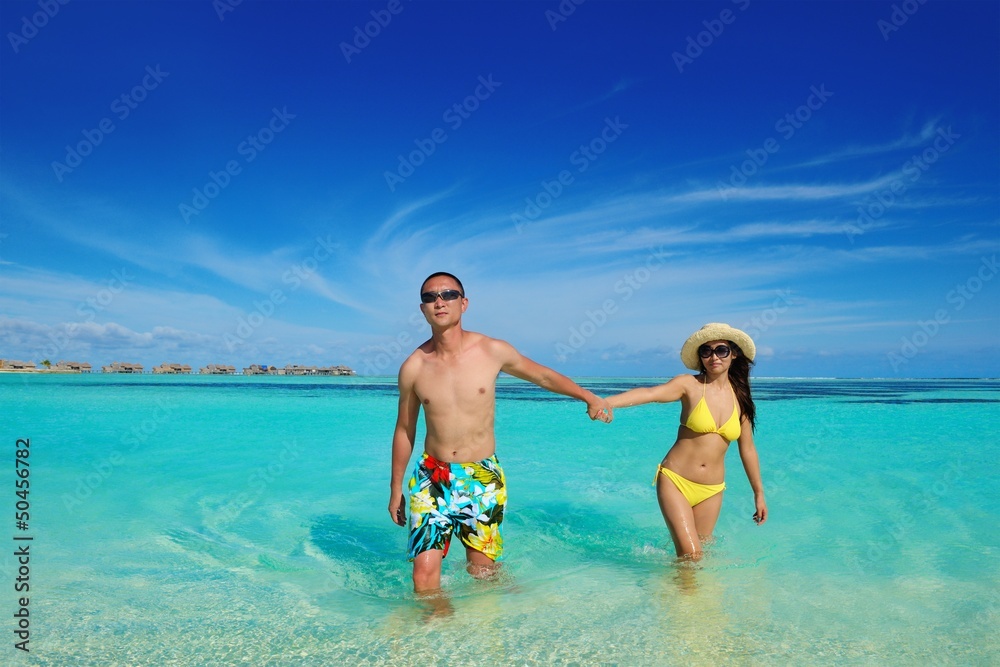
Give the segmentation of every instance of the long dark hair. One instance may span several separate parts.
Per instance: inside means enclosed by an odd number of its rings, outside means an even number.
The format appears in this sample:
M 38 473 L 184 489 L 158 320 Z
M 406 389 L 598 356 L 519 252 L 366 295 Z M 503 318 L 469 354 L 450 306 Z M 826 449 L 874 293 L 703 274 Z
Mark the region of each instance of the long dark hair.
M 735 353 L 729 369 L 728 376 L 740 407 L 741 414 L 747 418 L 751 426 L 751 430 L 755 431 L 755 421 L 756 415 L 755 406 L 752 398 L 750 382 L 750 369 L 754 364 L 733 341 L 726 341 Z M 702 364 L 702 372 L 705 372 L 703 361 Z

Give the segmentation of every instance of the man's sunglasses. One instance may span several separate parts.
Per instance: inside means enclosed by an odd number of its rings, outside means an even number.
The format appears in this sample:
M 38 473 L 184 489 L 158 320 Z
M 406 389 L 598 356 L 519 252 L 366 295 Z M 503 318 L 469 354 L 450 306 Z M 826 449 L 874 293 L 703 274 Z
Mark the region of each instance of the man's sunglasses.
M 728 345 L 722 344 L 713 348 L 708 345 L 703 345 L 697 350 L 701 359 L 709 359 L 714 354 L 720 359 L 726 359 L 730 354 L 731 350 Z
M 460 291 L 452 289 L 450 289 L 437 292 L 430 291 L 421 293 L 421 302 L 427 304 L 435 303 L 438 297 L 445 301 L 450 301 L 458 299 L 465 296 Z

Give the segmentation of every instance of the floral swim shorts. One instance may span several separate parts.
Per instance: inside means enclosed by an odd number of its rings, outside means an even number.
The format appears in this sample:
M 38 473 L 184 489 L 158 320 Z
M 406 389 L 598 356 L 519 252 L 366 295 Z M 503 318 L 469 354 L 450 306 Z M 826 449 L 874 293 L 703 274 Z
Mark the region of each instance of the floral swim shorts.
M 456 533 L 462 544 L 484 554 L 494 561 L 502 558 L 503 544 L 501 527 L 507 499 L 504 474 L 496 455 L 474 463 L 454 463 L 442 462 L 424 453 L 417 462 L 408 485 L 410 496 L 410 529 L 408 547 L 409 561 L 427 550 L 442 549 L 446 557 L 452 535 Z

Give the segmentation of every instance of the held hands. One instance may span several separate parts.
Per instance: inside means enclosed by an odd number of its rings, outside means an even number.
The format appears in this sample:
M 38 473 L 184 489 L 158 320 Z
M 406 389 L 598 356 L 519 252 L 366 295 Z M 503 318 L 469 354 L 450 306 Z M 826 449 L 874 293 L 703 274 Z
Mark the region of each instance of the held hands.
M 406 521 L 405 507 L 406 499 L 405 494 L 401 494 L 398 498 L 393 494 L 388 507 L 389 513 L 395 523 L 400 526 L 406 526 Z
M 595 395 L 593 399 L 588 402 L 588 416 L 593 420 L 599 420 L 605 423 L 611 423 L 613 419 L 613 410 L 608 401 Z

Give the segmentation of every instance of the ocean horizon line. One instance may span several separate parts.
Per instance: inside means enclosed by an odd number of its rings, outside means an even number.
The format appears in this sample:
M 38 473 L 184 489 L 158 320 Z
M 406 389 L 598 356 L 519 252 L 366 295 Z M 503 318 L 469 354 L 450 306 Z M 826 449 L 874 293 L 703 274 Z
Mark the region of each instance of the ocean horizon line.
M 397 379 L 397 374 L 364 375 L 355 373 L 348 375 L 333 375 L 314 373 L 244 373 L 240 372 L 226 373 L 158 373 L 153 371 L 131 372 L 79 371 L 47 369 L 8 369 L 0 368 L 0 375 L 41 376 L 80 376 L 151 377 L 175 379 L 185 377 L 209 377 L 214 378 L 239 377 L 323 380 L 333 380 L 338 381 L 344 378 L 351 380 L 372 379 Z M 964 381 L 999 381 L 1000 377 L 992 376 L 979 377 L 971 376 L 915 376 L 899 377 L 877 376 L 752 376 L 752 380 L 806 380 L 810 381 L 825 380 L 833 381 L 856 380 L 886 381 L 937 380 Z M 651 380 L 671 378 L 676 375 L 568 375 L 568 377 L 584 381 L 591 380 L 617 380 L 636 379 Z M 504 381 L 514 381 L 530 383 L 502 373 L 497 380 Z

